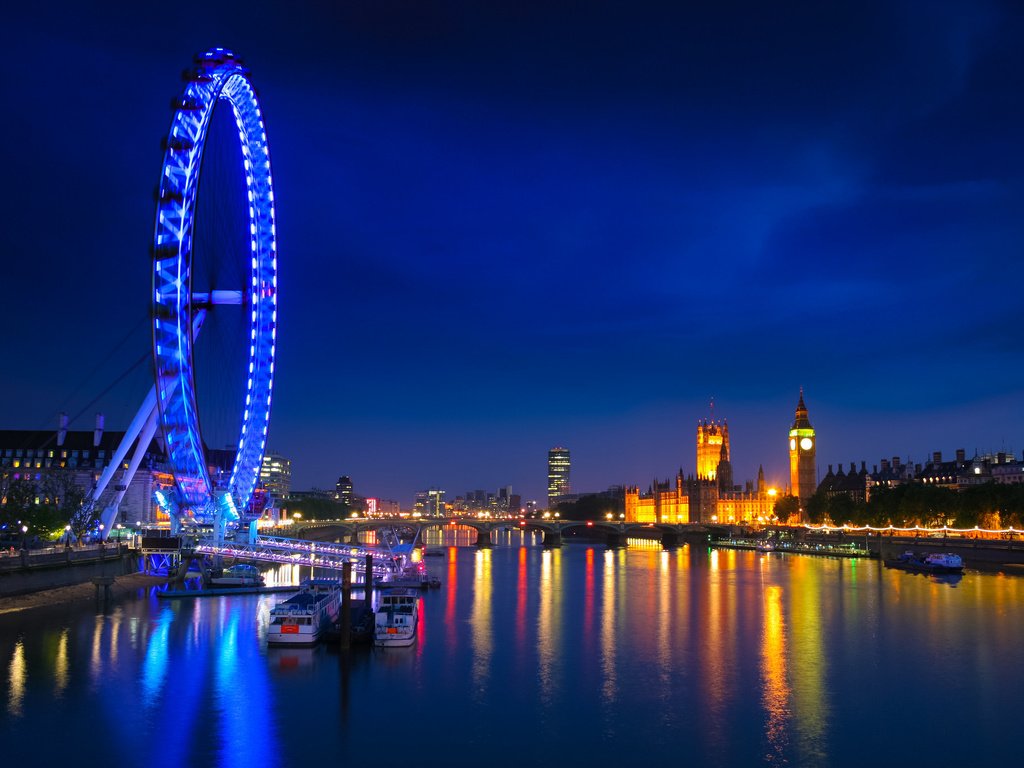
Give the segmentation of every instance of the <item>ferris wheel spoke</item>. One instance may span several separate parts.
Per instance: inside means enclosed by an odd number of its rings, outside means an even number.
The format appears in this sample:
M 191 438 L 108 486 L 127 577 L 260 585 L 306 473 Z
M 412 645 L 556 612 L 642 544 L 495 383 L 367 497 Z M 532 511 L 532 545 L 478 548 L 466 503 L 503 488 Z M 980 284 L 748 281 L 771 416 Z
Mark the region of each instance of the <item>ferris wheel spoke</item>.
M 244 291 L 238 290 L 218 290 L 220 289 L 207 292 L 196 292 L 192 294 L 191 303 L 193 307 L 206 307 L 220 305 L 241 305 L 246 304 L 246 295 Z

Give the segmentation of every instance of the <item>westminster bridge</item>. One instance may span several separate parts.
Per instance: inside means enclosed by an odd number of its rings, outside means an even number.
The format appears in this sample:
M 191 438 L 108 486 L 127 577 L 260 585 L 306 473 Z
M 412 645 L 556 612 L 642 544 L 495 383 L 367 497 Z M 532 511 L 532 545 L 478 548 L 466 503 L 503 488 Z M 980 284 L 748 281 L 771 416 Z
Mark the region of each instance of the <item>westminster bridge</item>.
M 361 533 L 389 530 L 397 530 L 403 540 L 418 542 L 424 531 L 433 528 L 441 529 L 451 526 L 459 526 L 475 530 L 477 535 L 476 543 L 478 547 L 493 547 L 495 531 L 516 530 L 542 533 L 544 546 L 554 547 L 561 546 L 566 536 L 591 539 L 604 539 L 607 546 L 626 546 L 629 538 L 659 539 L 665 548 L 677 547 L 688 541 L 708 541 L 708 534 L 727 535 L 740 528 L 729 526 L 710 526 L 702 524 L 645 523 L 616 521 L 579 521 L 559 519 L 491 519 L 471 517 L 447 517 L 443 518 L 404 518 L 398 519 L 376 518 L 358 518 L 318 521 L 303 521 L 294 534 L 299 538 L 325 541 L 343 540 L 357 545 Z

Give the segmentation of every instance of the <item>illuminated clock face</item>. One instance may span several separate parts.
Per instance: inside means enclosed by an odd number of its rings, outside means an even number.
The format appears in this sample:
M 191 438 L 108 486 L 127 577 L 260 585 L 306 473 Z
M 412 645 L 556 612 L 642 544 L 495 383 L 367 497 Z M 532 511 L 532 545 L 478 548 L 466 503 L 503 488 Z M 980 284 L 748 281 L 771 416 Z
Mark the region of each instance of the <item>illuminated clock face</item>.
M 813 444 L 812 438 L 807 437 L 801 438 L 800 445 L 801 449 L 808 451 L 812 448 Z
M 796 440 L 795 438 L 791 438 L 789 442 L 790 446 L 790 450 L 795 450 L 796 448 Z

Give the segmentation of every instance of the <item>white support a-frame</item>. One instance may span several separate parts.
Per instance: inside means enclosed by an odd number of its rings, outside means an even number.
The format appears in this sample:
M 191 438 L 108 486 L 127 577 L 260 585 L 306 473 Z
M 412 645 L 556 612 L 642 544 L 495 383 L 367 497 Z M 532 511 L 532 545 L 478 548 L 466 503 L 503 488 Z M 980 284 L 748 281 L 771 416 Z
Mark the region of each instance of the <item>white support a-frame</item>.
M 137 444 L 130 460 L 124 468 L 113 499 L 104 509 L 100 517 L 101 528 L 99 533 L 104 541 L 109 535 L 121 502 L 155 434 L 158 421 L 156 398 L 156 390 L 155 385 L 149 392 L 121 440 L 111 459 L 85 501 L 85 506 L 94 508 L 120 468 L 133 444 Z

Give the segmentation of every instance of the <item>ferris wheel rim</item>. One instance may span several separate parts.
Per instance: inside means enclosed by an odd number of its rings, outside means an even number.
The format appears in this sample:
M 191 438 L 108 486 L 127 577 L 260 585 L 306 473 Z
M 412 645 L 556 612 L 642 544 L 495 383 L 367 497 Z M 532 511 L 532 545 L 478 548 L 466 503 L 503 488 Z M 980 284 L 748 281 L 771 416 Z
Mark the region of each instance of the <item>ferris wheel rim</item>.
M 159 420 L 181 507 L 203 512 L 216 500 L 244 510 L 256 487 L 265 449 L 272 395 L 277 321 L 277 266 L 275 213 L 269 150 L 260 105 L 246 68 L 231 52 L 218 47 L 198 56 L 177 104 L 166 143 L 157 200 L 153 253 L 153 361 Z M 249 344 L 246 397 L 234 461 L 226 489 L 216 489 L 211 481 L 200 427 L 194 375 L 193 339 L 205 312 L 192 289 L 193 252 L 192 247 L 196 200 L 206 135 L 215 108 L 224 101 L 231 108 L 238 131 L 248 202 L 251 282 L 236 292 L 248 296 Z M 219 490 L 227 490 L 227 498 L 213 499 Z M 206 299 L 212 301 L 215 290 Z

